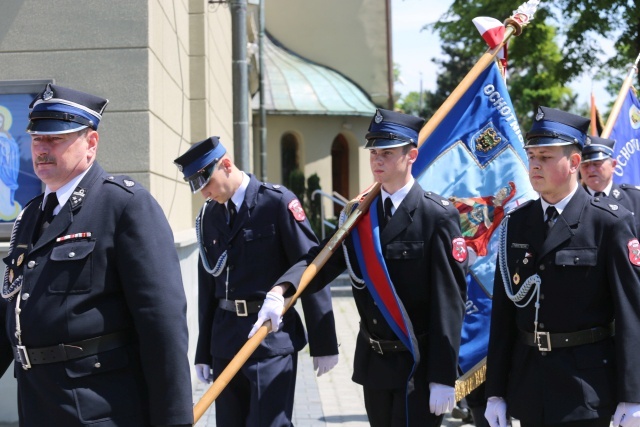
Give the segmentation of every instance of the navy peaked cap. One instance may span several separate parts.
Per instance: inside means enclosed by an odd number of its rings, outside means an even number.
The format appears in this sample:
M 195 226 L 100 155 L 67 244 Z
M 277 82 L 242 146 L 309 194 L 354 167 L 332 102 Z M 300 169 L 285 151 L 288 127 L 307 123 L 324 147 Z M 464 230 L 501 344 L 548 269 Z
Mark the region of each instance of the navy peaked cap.
M 582 163 L 599 160 L 603 160 L 612 157 L 614 152 L 615 140 L 611 139 L 603 138 L 596 136 L 587 136 L 586 139 L 585 145 L 582 151 Z
M 419 131 L 423 127 L 425 120 L 419 117 L 383 109 L 377 109 L 375 114 L 370 124 L 366 138 L 366 143 L 365 148 L 391 148 L 405 145 L 412 144 L 417 146 L 418 142 Z
M 105 108 L 109 101 L 104 98 L 83 92 L 49 83 L 41 93 L 37 95 L 30 105 L 29 121 L 26 131 L 32 134 L 61 134 L 75 132 L 87 128 L 97 130 Z
M 526 135 L 527 142 L 524 148 L 536 146 L 553 146 L 577 144 L 582 149 L 585 143 L 586 133 L 590 123 L 589 119 L 571 113 L 548 107 L 540 106 L 535 117 L 531 130 Z
M 194 175 L 203 169 L 216 163 L 221 159 L 226 152 L 225 148 L 219 140 L 219 137 L 214 136 L 199 142 L 193 145 L 183 154 L 174 160 L 174 162 L 183 174 L 185 180 L 189 180 Z

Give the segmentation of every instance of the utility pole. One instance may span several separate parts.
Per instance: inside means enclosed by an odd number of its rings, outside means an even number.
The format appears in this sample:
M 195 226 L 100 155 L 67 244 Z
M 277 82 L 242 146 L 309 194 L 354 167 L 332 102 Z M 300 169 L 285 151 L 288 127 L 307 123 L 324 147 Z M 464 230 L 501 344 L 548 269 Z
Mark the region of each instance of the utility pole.
M 258 51 L 259 57 L 259 61 L 258 65 L 259 71 L 259 104 L 260 126 L 260 170 L 261 180 L 266 183 L 267 179 L 267 134 L 266 119 L 265 96 L 265 79 L 264 58 L 265 54 L 264 49 L 265 25 L 265 0 L 260 0 L 259 9 L 259 34 L 258 43 L 259 47 Z
M 248 125 L 249 121 L 248 86 L 247 36 L 246 20 L 247 8 L 247 0 L 230 0 L 230 7 L 232 19 L 232 74 L 233 96 L 233 117 L 234 163 L 242 170 L 250 171 L 249 152 L 249 138 Z

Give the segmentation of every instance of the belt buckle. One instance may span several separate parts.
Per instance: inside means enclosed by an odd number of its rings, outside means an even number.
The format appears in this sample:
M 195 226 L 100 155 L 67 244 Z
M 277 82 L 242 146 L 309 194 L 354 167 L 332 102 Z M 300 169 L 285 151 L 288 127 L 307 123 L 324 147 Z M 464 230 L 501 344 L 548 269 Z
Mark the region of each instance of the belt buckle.
M 371 348 L 376 352 L 381 355 L 383 355 L 383 351 L 379 341 L 378 341 L 371 338 L 369 339 L 371 347 Z
M 550 333 L 548 332 L 536 332 L 536 342 L 538 346 L 539 351 L 551 351 L 551 346 Z
M 235 300 L 235 303 L 236 313 L 238 317 L 247 317 L 248 315 L 248 311 L 247 304 L 246 300 Z
M 30 369 L 33 366 L 31 366 L 26 347 L 23 345 L 18 345 L 16 346 L 17 350 L 17 353 L 18 357 L 23 369 L 26 370 Z

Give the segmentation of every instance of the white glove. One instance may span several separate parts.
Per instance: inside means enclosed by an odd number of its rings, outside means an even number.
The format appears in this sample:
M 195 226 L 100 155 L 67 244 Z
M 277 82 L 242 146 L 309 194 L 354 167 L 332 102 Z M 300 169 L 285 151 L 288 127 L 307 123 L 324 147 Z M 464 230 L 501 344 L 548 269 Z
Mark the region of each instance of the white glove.
M 429 383 L 430 396 L 429 401 L 430 412 L 438 416 L 443 414 L 452 410 L 455 404 L 455 390 L 453 387 L 431 382 L 433 383 Z
M 622 402 L 618 404 L 618 405 L 614 414 L 612 423 L 613 427 L 619 427 L 617 426 L 628 427 L 640 427 L 640 404 L 636 403 L 628 403 Z
M 324 374 L 328 372 L 337 365 L 339 359 L 339 355 L 334 355 L 313 357 L 313 361 L 314 371 L 317 371 L 317 378 Z
M 488 399 L 485 412 L 485 417 L 489 423 L 490 427 L 507 427 L 507 422 L 506 411 L 507 407 L 506 403 L 502 397 L 493 396 Z
M 198 379 L 202 382 L 206 384 L 210 384 L 212 380 L 212 376 L 211 369 L 210 365 L 204 364 L 196 364 L 195 369 Z
M 258 318 L 250 332 L 247 338 L 251 338 L 267 320 L 271 320 L 271 332 L 277 332 L 282 322 L 282 314 L 284 310 L 284 297 L 274 292 L 268 292 L 261 308 L 258 314 Z

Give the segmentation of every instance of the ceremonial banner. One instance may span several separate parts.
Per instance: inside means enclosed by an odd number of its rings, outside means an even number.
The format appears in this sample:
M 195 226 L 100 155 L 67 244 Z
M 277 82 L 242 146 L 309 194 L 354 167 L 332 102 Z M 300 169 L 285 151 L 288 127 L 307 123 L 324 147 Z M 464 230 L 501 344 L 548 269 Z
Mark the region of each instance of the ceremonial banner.
M 418 158 L 413 167 L 413 175 L 424 189 L 438 193 L 456 206 L 460 213 L 463 236 L 468 246 L 470 271 L 467 276 L 468 294 L 460 354 L 460 365 L 463 373 L 467 373 L 483 359 L 487 353 L 494 276 L 499 235 L 499 225 L 506 212 L 524 201 L 538 197 L 529 184 L 524 141 L 506 86 L 496 64 L 492 64 L 480 75 L 420 148 Z
M 640 185 L 640 103 L 632 88 L 630 88 L 611 131 L 609 138 L 616 140 L 613 158 L 617 160 L 613 178 L 614 182 L 619 184 L 624 183 L 635 185 Z

